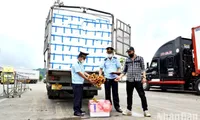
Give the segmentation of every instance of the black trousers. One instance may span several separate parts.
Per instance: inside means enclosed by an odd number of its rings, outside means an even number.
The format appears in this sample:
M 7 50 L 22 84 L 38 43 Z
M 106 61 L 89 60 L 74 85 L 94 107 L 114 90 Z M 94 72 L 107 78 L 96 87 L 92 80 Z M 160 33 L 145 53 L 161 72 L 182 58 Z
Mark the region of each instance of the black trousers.
M 120 107 L 119 102 L 118 87 L 118 82 L 115 82 L 114 79 L 107 79 L 106 77 L 106 80 L 104 84 L 105 88 L 105 98 L 106 100 L 110 100 L 110 101 L 112 105 L 111 96 L 111 89 L 112 87 L 112 91 L 113 101 L 115 109 L 119 109 Z
M 83 84 L 72 84 L 74 97 L 73 106 L 74 112 L 75 114 L 80 113 L 81 113 L 82 104 L 83 90 Z
M 126 84 L 127 98 L 127 108 L 128 110 L 132 110 L 132 99 L 134 88 L 136 88 L 136 90 L 138 93 L 141 100 L 143 111 L 148 110 L 147 102 L 145 94 L 142 83 L 140 82 L 142 81 L 128 82 L 127 80 Z

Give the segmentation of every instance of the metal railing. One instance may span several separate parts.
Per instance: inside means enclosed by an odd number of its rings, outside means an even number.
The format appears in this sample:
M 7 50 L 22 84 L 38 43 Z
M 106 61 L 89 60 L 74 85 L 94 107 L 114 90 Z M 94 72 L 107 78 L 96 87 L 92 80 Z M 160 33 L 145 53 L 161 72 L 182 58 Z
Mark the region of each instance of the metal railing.
M 0 98 L 2 97 L 4 98 L 8 98 L 12 97 L 13 98 L 17 96 L 21 97 L 22 94 L 29 89 L 30 90 L 32 89 L 28 87 L 30 86 L 26 83 L 26 81 L 28 78 L 28 77 L 17 74 L 14 75 L 14 77 L 11 73 L 10 75 L 8 74 L 2 73 L 1 78 L 1 82 L 0 89 L 2 89 L 2 92 Z

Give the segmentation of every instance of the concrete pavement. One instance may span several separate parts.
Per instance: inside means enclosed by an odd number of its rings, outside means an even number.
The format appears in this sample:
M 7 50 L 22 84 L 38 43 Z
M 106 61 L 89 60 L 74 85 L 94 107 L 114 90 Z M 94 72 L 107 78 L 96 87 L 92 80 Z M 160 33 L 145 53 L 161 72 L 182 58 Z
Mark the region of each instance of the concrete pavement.
M 31 84 L 29 85 L 32 91 L 28 91 L 23 94 L 21 98 L 18 97 L 14 98 L 4 99 L 0 99 L 0 120 L 76 120 L 81 118 L 73 117 L 73 111 L 72 107 L 73 103 L 73 99 L 69 98 L 53 100 L 48 100 L 46 93 L 45 84 L 41 83 L 36 84 Z M 140 98 L 138 96 L 135 90 L 134 93 L 133 116 L 124 116 L 118 113 L 113 109 L 111 113 L 111 118 L 89 118 L 88 112 L 83 119 L 89 119 L 94 120 L 98 119 L 113 120 L 113 119 L 120 120 L 200 120 L 200 96 L 197 96 L 192 93 L 188 92 L 189 93 L 181 92 L 160 92 L 160 90 L 154 90 L 146 92 L 149 108 L 150 113 L 152 114 L 152 118 L 144 118 L 141 106 Z M 119 83 L 119 90 L 120 102 L 122 109 L 126 109 L 126 96 L 125 83 Z M 83 102 L 83 106 L 84 110 L 88 111 L 88 100 L 85 99 Z M 99 94 L 96 98 L 104 98 L 104 90 L 102 89 Z

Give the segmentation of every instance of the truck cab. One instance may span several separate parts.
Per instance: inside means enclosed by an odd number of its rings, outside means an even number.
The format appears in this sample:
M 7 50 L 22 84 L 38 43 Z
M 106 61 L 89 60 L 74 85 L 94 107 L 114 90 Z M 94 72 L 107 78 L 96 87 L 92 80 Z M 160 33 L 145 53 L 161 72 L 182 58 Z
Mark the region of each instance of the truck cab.
M 148 82 L 144 87 L 145 90 L 149 90 L 152 87 L 159 87 L 164 91 L 171 88 L 176 89 L 176 88 L 181 89 L 189 89 L 190 86 L 194 86 L 195 82 L 194 82 L 197 78 L 192 74 L 195 72 L 195 68 L 193 58 L 193 50 L 192 39 L 184 38 L 180 36 L 170 41 L 161 46 L 156 52 L 150 64 L 150 67 L 148 64 L 146 70 Z
M 3 67 L 1 74 L 1 84 L 6 84 L 4 83 L 10 84 L 14 84 L 14 79 L 15 75 L 14 68 L 12 67 Z

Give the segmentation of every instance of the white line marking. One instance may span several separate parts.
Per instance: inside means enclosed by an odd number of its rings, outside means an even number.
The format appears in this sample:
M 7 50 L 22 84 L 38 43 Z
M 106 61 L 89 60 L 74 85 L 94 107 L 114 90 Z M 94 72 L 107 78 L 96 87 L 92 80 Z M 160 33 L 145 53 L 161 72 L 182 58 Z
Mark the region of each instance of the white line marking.
M 8 99 L 6 98 L 4 98 L 0 100 L 0 103 Z

